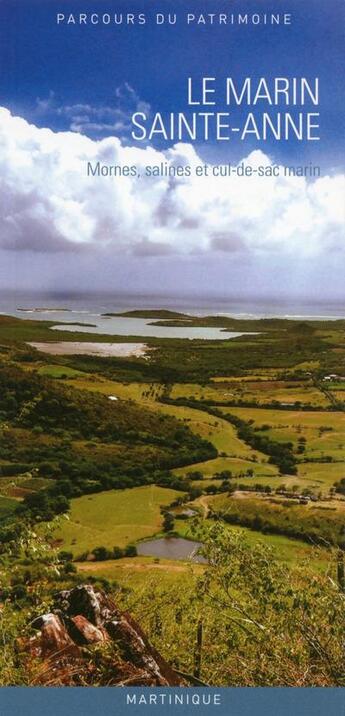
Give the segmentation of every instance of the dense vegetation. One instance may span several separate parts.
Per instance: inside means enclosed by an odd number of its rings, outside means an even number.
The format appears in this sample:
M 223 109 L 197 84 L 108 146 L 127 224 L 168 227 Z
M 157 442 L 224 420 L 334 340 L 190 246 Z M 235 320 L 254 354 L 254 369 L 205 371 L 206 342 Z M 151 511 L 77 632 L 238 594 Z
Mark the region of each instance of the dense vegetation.
M 137 588 L 125 590 L 102 579 L 98 584 L 109 591 L 121 607 L 128 609 L 138 619 L 153 643 L 177 670 L 190 675 L 197 673 L 203 683 L 224 686 L 345 686 L 343 638 L 345 624 L 344 593 L 335 581 L 326 576 L 310 574 L 303 570 L 292 572 L 275 560 L 272 551 L 260 544 L 250 546 L 244 538 L 229 531 L 219 523 L 208 529 L 198 528 L 198 536 L 202 539 L 207 563 L 203 569 L 191 569 L 188 576 L 176 581 L 174 585 L 174 600 L 171 596 L 171 588 L 158 578 Z M 43 536 L 39 537 L 23 525 L 17 542 L 0 557 L 3 576 L 2 592 L 2 649 L 0 655 L 0 685 L 33 685 L 43 667 L 13 649 L 14 640 L 30 633 L 29 624 L 36 614 L 49 609 L 52 601 L 51 589 L 63 588 L 67 584 L 80 583 L 81 579 L 74 571 L 68 555 L 51 549 Z M 112 661 L 116 662 L 116 647 L 99 646 L 87 649 L 93 685 L 103 686 L 108 684 Z M 78 673 L 77 683 L 88 685 L 87 670 L 85 675 Z M 51 673 L 49 683 L 59 686 Z
M 210 414 L 223 419 L 229 422 L 236 427 L 238 436 L 242 440 L 253 449 L 269 455 L 270 462 L 276 465 L 279 469 L 281 474 L 289 474 L 293 475 L 297 474 L 296 464 L 296 460 L 292 452 L 292 444 L 288 442 L 284 443 L 272 440 L 261 434 L 252 425 L 252 421 L 246 421 L 235 415 L 228 413 L 222 413 L 216 408 L 212 408 L 199 403 L 197 401 L 181 399 L 174 401 L 166 397 L 161 400 L 169 404 L 185 405 L 190 407 L 204 410 Z
M 215 376 L 233 375 L 238 377 L 248 371 L 267 367 L 284 370 L 308 362 L 315 362 L 315 378 L 328 373 L 344 373 L 343 344 L 344 321 L 320 321 L 298 322 L 293 320 L 273 319 L 246 320 L 215 316 L 196 317 L 180 315 L 177 321 L 169 321 L 169 325 L 183 326 L 185 318 L 188 326 L 214 326 L 224 328 L 224 341 L 217 341 L 147 338 L 145 342 L 154 348 L 149 361 L 144 359 L 100 358 L 89 356 L 71 356 L 67 364 L 77 369 L 98 372 L 106 376 L 130 380 L 155 381 L 160 383 L 189 382 L 204 382 Z M 32 340 L 51 340 L 51 322 L 21 320 L 0 315 L 0 340 L 5 346 Z M 96 339 L 92 333 L 54 331 L 55 340 L 88 341 Z M 255 334 L 227 340 L 226 331 L 241 331 Z M 116 336 L 116 342 L 141 340 L 139 336 Z M 96 341 L 107 342 L 114 340 L 113 336 L 97 334 Z M 156 312 L 140 311 L 140 317 L 156 319 Z M 28 358 L 31 352 L 26 348 Z
M 11 366 L 3 365 L 0 369 L 1 410 L 0 417 L 6 424 L 0 435 L 1 458 L 14 461 L 4 465 L 4 474 L 17 474 L 25 470 L 35 470 L 38 476 L 52 479 L 51 485 L 24 498 L 24 504 L 34 515 L 49 518 L 68 509 L 68 499 L 88 492 L 153 483 L 184 487 L 182 480 L 170 475 L 170 469 L 215 457 L 218 453 L 211 444 L 192 433 L 189 428 L 172 417 L 152 412 L 129 401 L 119 401 L 114 404 L 98 394 L 85 393 Z
M 218 496 L 209 502 L 211 509 L 211 515 L 214 519 L 219 518 L 230 524 L 244 526 L 266 534 L 279 534 L 300 539 L 313 544 L 330 545 L 344 544 L 344 517 L 342 512 L 338 512 L 336 508 L 324 507 L 320 505 L 315 505 L 304 507 L 291 500 L 279 500 L 271 497 L 263 501 L 249 497 L 245 500 L 233 500 L 225 496 Z
M 115 358 L 75 355 L 50 357 L 31 349 L 25 342 L 52 340 L 51 323 L 0 317 L 0 554 L 3 651 L 0 655 L 2 684 L 34 684 L 34 674 L 24 667 L 13 650 L 14 638 L 28 632 L 30 622 L 42 605 L 49 610 L 53 590 L 89 579 L 100 580 L 122 606 L 131 609 L 160 651 L 179 670 L 196 675 L 211 685 L 312 686 L 345 685 L 343 661 L 344 579 L 337 582 L 333 545 L 338 548 L 338 577 L 343 571 L 345 470 L 342 380 L 325 378 L 325 373 L 344 375 L 344 321 L 298 323 L 279 319 L 242 321 L 221 317 L 194 317 L 163 311 L 130 314 L 180 326 L 215 326 L 257 333 L 223 341 L 147 339 L 150 350 L 145 357 Z M 202 540 L 207 561 L 205 566 L 135 556 L 138 541 L 163 534 Z M 135 341 L 139 338 L 56 332 L 53 340 Z M 99 658 L 99 686 L 107 681 Z M 188 511 L 199 516 L 195 527 Z M 53 535 L 46 520 L 54 520 Z M 278 544 L 275 553 L 266 544 Z
M 200 673 L 203 681 L 229 686 L 278 686 L 343 685 L 345 675 L 342 658 L 342 634 L 344 595 L 335 583 L 327 578 L 316 576 L 311 579 L 303 571 L 292 575 L 284 566 L 277 564 L 271 551 L 260 544 L 250 547 L 244 538 L 231 532 L 218 523 L 202 536 L 209 565 L 202 576 L 197 577 L 188 587 L 182 584 L 178 594 L 178 606 L 172 601 L 167 592 L 158 587 L 154 590 L 156 619 L 151 621 L 151 635 L 157 644 L 163 645 L 177 667 L 190 674 L 199 651 L 201 666 Z M 202 647 L 197 647 L 197 631 L 202 625 Z M 149 596 L 147 592 L 142 598 L 141 609 L 145 610 Z M 146 618 L 145 625 L 149 626 L 150 620 Z

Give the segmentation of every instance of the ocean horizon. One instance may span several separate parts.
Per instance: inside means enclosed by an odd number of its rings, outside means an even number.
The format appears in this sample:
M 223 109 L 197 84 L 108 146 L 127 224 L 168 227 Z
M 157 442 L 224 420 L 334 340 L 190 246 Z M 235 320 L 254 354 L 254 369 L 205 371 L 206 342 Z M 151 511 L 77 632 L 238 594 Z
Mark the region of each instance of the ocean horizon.
M 50 291 L 4 290 L 0 291 L 0 314 L 17 316 L 21 318 L 29 318 L 34 313 L 36 319 L 47 319 L 45 308 L 48 313 L 54 309 L 92 316 L 96 316 L 108 312 L 123 312 L 138 309 L 142 310 L 163 309 L 196 315 L 222 315 L 237 318 L 266 318 L 277 317 L 289 319 L 339 320 L 345 318 L 345 300 L 324 300 L 266 297 L 225 297 L 213 296 L 141 294 L 108 292 L 79 292 L 54 290 Z

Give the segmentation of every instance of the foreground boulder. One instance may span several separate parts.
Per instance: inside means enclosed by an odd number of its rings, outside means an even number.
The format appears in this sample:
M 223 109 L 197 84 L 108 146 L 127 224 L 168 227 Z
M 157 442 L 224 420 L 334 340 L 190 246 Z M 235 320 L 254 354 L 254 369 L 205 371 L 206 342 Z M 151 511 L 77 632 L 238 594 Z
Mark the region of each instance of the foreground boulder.
M 32 627 L 38 630 L 36 635 L 29 639 L 21 640 L 18 646 L 19 651 L 23 654 L 32 673 L 32 684 L 56 685 L 88 685 L 92 684 L 122 686 L 185 686 L 185 682 L 150 643 L 147 637 L 135 620 L 126 612 L 121 612 L 112 601 L 102 592 L 95 592 L 91 585 L 81 585 L 70 590 L 61 592 L 56 595 L 52 611 L 37 618 L 32 622 Z

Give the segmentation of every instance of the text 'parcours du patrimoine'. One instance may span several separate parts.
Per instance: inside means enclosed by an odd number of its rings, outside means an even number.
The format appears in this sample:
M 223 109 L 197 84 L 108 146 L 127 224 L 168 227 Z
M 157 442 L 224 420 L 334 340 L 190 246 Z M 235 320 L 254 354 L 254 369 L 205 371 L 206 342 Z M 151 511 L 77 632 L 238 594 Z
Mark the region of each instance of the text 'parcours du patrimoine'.
M 195 81 L 190 76 L 187 80 L 187 94 L 188 112 L 149 112 L 137 111 L 132 114 L 132 138 L 137 141 L 149 141 L 156 138 L 168 141 L 229 141 L 233 136 L 243 140 L 252 137 L 258 140 L 273 139 L 277 141 L 295 139 L 299 141 L 318 141 L 320 137 L 320 113 L 313 109 L 319 106 L 319 78 L 294 77 L 290 78 L 282 77 L 254 79 L 247 77 L 239 83 L 229 76 L 220 83 L 215 77 L 202 77 Z M 243 111 L 246 107 L 252 110 L 247 112 Z M 224 111 L 229 106 L 230 111 Z

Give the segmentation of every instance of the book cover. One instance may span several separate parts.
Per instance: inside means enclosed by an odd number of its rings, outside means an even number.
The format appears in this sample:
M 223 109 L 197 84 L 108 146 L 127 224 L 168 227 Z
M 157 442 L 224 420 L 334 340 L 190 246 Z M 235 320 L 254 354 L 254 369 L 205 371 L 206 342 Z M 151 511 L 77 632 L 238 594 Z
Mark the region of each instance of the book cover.
M 55 716 L 65 714 L 182 712 L 250 714 L 340 714 L 344 691 L 345 548 L 344 61 L 344 9 L 341 0 L 96 0 L 0 0 L 0 624 L 0 709 L 2 716 L 44 710 Z

